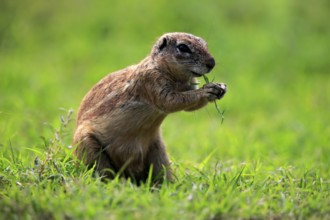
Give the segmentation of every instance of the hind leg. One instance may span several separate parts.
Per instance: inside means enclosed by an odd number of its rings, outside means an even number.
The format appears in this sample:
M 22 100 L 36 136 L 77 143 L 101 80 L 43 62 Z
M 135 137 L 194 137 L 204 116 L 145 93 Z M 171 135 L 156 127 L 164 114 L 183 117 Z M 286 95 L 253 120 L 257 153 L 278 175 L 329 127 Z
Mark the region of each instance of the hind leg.
M 170 181 L 173 181 L 172 173 L 170 167 L 170 162 L 167 155 L 166 148 L 160 137 L 152 143 L 149 149 L 149 151 L 147 155 L 147 165 L 146 169 L 150 169 L 151 164 L 153 167 L 153 171 L 152 178 L 153 176 L 153 181 L 158 182 L 162 182 L 164 178 Z M 150 170 L 146 170 L 147 172 Z
M 74 152 L 78 159 L 82 160 L 84 164 L 92 168 L 95 164 L 95 171 L 99 172 L 100 175 L 105 177 L 108 178 L 113 178 L 114 176 L 114 168 L 111 164 L 111 160 L 107 153 L 103 148 L 100 142 L 94 135 L 87 133 L 88 134 L 83 134 L 76 132 L 75 136 L 74 137 L 74 145 L 77 145 L 76 149 Z
M 106 151 L 102 150 L 102 152 L 100 152 L 96 159 L 96 165 L 95 169 L 100 175 L 101 176 L 105 178 L 112 179 L 116 176 L 116 172 L 114 168 L 111 163 L 111 161 Z

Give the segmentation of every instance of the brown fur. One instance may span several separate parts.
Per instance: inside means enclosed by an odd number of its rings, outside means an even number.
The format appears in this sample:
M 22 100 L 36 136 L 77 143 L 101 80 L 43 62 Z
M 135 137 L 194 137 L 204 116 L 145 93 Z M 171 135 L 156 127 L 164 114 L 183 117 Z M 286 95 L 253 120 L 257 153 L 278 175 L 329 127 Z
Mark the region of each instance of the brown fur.
M 209 83 L 197 90 L 191 83 L 195 78 L 209 72 L 215 66 L 215 61 L 208 52 L 206 42 L 202 39 L 187 33 L 169 33 L 162 36 L 155 44 L 150 54 L 138 64 L 108 75 L 93 87 L 84 98 L 78 112 L 77 125 L 72 143 L 77 146 L 75 153 L 77 157 L 83 160 L 86 165 L 93 166 L 96 162 L 96 170 L 105 176 L 111 178 L 118 172 L 137 181 L 146 181 L 151 164 L 153 169 L 153 178 L 161 181 L 164 177 L 171 180 L 170 163 L 160 133 L 160 126 L 165 117 L 170 113 L 183 110 L 188 111 L 199 109 L 211 101 L 222 98 L 226 91 L 225 84 Z M 180 43 L 187 46 L 180 50 Z

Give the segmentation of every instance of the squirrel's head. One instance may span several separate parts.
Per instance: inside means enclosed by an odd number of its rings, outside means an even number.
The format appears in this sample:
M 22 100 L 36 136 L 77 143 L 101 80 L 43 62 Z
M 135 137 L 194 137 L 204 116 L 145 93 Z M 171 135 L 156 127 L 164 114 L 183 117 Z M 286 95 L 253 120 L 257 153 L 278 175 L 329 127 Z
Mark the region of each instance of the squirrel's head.
M 159 65 L 165 65 L 170 71 L 174 73 L 179 74 L 178 77 L 181 78 L 199 77 L 211 71 L 215 65 L 215 60 L 211 55 L 208 50 L 206 41 L 199 37 L 195 36 L 191 34 L 185 33 L 173 32 L 175 33 L 167 33 L 160 37 L 152 48 L 151 57 L 154 61 L 155 59 Z

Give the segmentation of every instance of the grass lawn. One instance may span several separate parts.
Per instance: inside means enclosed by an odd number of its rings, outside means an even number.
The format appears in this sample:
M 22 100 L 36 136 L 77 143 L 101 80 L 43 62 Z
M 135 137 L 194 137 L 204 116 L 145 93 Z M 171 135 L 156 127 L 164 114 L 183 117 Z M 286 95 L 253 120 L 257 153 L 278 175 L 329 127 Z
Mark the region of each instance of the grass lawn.
M 243 0 L 223 2 L 212 0 L 202 2 L 185 0 L 172 2 L 164 1 L 89 1 L 85 0 L 56 2 L 46 1 L 15 2 L 4 0 L 0 4 L 0 219 L 330 219 L 330 37 L 328 1 L 321 0 L 308 5 L 306 1 L 290 0 L 278 0 L 264 1 Z M 205 108 L 192 113 L 181 112 L 170 115 L 163 124 L 162 133 L 171 158 L 176 181 L 156 187 L 148 182 L 140 186 L 119 178 L 104 184 L 73 157 L 71 143 L 77 109 L 82 98 L 90 88 L 106 74 L 138 62 L 148 54 L 154 41 L 163 33 L 174 31 L 189 32 L 204 38 L 217 62 L 215 69 L 207 76 L 211 80 L 227 83 L 228 89 L 227 94 L 218 104 L 225 117 L 223 124 L 212 102 Z

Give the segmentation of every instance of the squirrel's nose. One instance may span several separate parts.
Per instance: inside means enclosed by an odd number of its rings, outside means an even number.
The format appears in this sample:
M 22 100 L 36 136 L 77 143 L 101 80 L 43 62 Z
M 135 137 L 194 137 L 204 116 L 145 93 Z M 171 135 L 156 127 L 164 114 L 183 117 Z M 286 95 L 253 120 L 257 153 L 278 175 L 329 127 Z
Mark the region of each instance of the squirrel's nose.
M 206 66 L 208 69 L 208 71 L 210 71 L 214 68 L 215 64 L 215 61 L 213 57 L 212 57 L 207 60 L 206 61 Z

